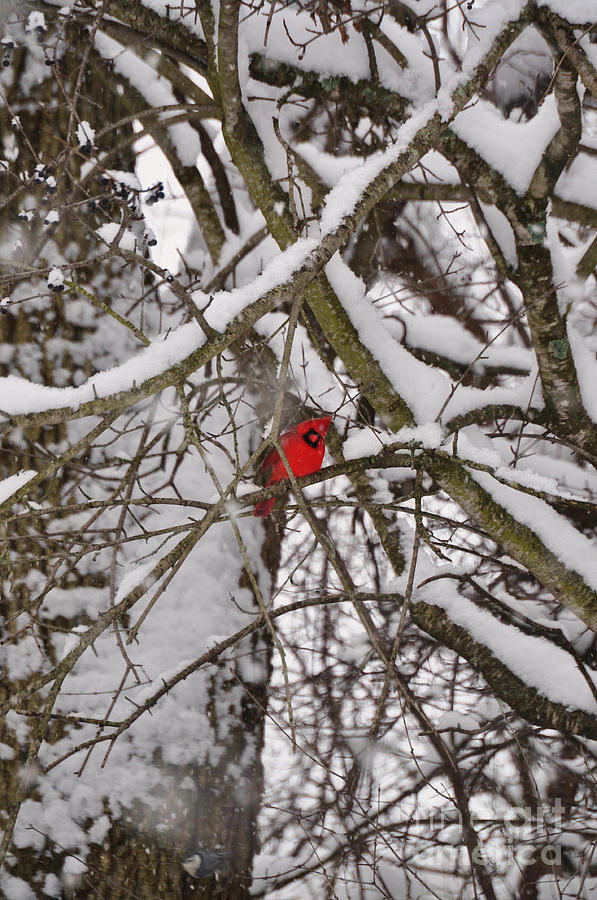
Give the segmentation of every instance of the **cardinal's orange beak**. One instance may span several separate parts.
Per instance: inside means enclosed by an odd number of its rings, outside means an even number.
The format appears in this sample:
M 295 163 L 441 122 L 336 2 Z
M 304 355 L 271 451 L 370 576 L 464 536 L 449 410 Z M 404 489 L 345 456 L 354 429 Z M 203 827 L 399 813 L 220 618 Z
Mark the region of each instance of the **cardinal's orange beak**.
M 332 415 L 326 417 L 312 420 L 312 427 L 318 432 L 325 438 L 330 424 L 332 419 Z

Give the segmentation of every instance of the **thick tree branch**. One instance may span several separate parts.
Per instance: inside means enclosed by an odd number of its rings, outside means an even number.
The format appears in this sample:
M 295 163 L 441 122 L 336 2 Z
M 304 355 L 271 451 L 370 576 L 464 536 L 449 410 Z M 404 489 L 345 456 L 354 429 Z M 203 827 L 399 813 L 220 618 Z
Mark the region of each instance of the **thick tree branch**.
M 549 549 L 533 530 L 519 521 L 509 512 L 492 498 L 458 462 L 430 457 L 427 470 L 459 505 L 496 541 L 515 559 L 528 569 L 551 593 L 558 600 L 570 609 L 592 629 L 597 628 L 597 592 L 576 572 L 569 569 L 553 551 Z
M 597 718 L 584 710 L 571 708 L 550 700 L 535 689 L 524 682 L 510 670 L 485 646 L 475 641 L 465 629 L 451 621 L 447 613 L 439 607 L 420 601 L 413 604 L 411 614 L 416 625 L 461 656 L 476 670 L 502 699 L 523 719 L 544 728 L 553 728 L 593 739 L 597 738 Z M 571 657 L 571 669 L 575 664 Z

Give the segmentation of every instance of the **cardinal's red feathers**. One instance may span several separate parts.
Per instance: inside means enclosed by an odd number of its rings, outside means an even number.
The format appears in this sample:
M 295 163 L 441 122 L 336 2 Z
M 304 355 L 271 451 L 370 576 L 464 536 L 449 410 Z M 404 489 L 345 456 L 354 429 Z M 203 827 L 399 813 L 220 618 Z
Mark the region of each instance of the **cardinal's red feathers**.
M 332 416 L 322 418 L 305 420 L 280 436 L 279 440 L 294 475 L 300 477 L 318 471 L 321 467 L 325 451 L 325 439 Z M 276 449 L 272 448 L 265 456 L 261 463 L 260 470 L 261 479 L 266 487 L 284 480 L 288 475 L 285 465 Z M 274 505 L 275 497 L 256 504 L 254 515 L 258 517 L 268 517 Z

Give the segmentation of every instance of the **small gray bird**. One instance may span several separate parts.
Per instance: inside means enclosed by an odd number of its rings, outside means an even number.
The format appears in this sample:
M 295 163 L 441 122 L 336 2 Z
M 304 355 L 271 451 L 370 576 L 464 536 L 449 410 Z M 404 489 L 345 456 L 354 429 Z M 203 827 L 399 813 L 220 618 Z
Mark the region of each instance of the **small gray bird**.
M 191 876 L 195 878 L 201 878 L 211 875 L 224 866 L 231 854 L 228 852 L 213 852 L 204 850 L 200 850 L 182 860 L 182 865 L 186 872 Z

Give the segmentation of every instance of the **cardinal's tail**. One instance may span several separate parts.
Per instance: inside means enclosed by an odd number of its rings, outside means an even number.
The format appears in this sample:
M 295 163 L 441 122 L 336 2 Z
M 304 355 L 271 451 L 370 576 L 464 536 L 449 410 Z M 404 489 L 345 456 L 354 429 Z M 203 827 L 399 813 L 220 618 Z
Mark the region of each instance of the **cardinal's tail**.
M 254 512 L 254 516 L 266 518 L 271 512 L 273 508 L 276 499 L 275 497 L 259 503 L 255 506 Z

